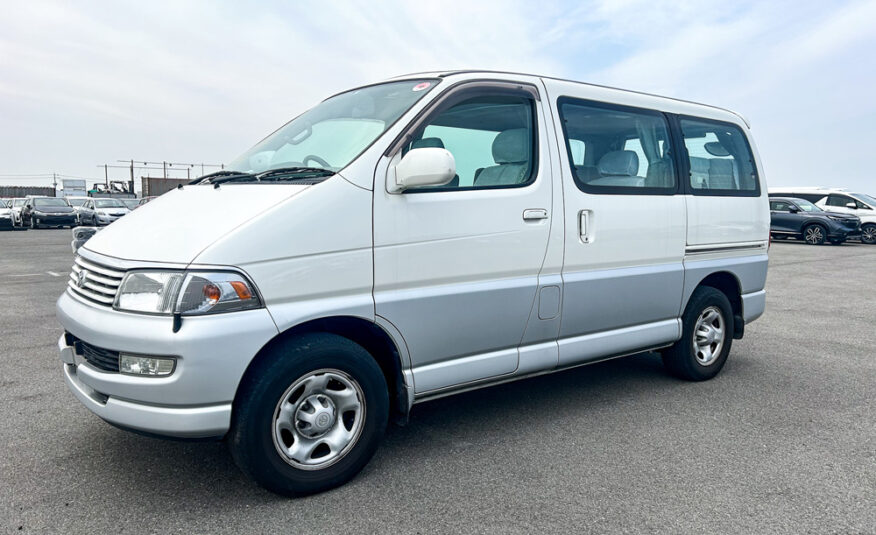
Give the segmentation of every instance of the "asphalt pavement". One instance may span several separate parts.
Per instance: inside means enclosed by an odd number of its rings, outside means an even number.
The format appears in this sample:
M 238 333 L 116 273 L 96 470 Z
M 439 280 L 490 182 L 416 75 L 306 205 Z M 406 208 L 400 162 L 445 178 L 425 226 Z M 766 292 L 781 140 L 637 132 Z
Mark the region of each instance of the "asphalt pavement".
M 354 481 L 338 489 L 302 499 L 284 499 L 256 487 L 235 467 L 224 443 L 185 443 L 146 438 L 113 428 L 82 407 L 64 385 L 56 343 L 61 330 L 54 317 L 54 301 L 63 292 L 72 260 L 69 229 L 0 233 L 0 438 L 0 531 L 15 533 L 532 533 L 876 533 L 876 246 L 853 244 L 814 247 L 793 241 L 772 244 L 765 316 L 746 328 L 745 339 L 734 341 L 729 363 L 715 380 L 689 384 L 667 376 L 656 354 L 643 354 L 416 405 L 407 427 L 392 427 L 376 457 Z

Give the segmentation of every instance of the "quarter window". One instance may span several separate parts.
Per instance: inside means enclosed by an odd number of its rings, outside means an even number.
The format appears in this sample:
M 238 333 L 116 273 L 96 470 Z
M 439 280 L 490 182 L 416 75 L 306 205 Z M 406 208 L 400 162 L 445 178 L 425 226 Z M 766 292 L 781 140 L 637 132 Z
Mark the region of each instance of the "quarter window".
M 622 194 L 671 194 L 677 191 L 677 183 L 674 161 L 669 151 L 669 127 L 666 119 L 660 112 L 616 106 L 561 97 L 558 103 L 571 170 L 576 184 L 582 191 L 593 193 Z
M 866 206 L 863 204 L 848 196 L 840 195 L 829 195 L 827 199 L 826 205 L 834 207 L 841 207 L 845 208 L 848 203 L 854 203 L 858 209 Z
M 741 129 L 729 123 L 696 119 L 681 119 L 681 126 L 690 166 L 690 186 L 693 194 L 703 194 L 737 196 L 759 196 L 759 186 L 753 156 L 745 136 Z
M 521 186 L 533 182 L 535 172 L 536 136 L 534 125 L 534 104 L 532 100 L 523 96 L 496 95 L 473 97 L 462 101 L 442 111 L 417 132 L 414 140 L 405 147 L 404 152 L 429 147 L 446 148 L 455 158 L 457 176 L 445 186 L 424 188 L 419 191 L 479 189 L 484 188 Z

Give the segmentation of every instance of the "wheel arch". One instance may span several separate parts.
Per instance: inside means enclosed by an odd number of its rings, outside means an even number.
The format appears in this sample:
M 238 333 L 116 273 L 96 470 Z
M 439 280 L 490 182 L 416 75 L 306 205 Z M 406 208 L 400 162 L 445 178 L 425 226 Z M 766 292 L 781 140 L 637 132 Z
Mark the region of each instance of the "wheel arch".
M 699 287 L 705 286 L 714 288 L 724 293 L 730 302 L 733 312 L 734 334 L 734 338 L 738 339 L 743 337 L 744 331 L 744 327 L 741 283 L 738 277 L 732 272 L 723 270 L 710 273 L 701 279 L 697 284 L 693 286 L 690 293 L 686 295 L 685 303 L 681 310 L 686 309 L 687 305 L 694 290 Z
M 383 327 L 372 321 L 352 316 L 330 316 L 310 320 L 282 331 L 264 345 L 250 362 L 239 382 L 237 392 L 263 359 L 267 358 L 273 348 L 280 343 L 294 337 L 310 333 L 329 333 L 344 337 L 360 345 L 375 359 L 384 375 L 388 386 L 390 402 L 390 414 L 397 422 L 404 423 L 407 419 L 410 408 L 407 385 L 404 378 L 402 356 L 399 345 Z M 232 410 L 237 403 L 238 397 L 236 392 Z

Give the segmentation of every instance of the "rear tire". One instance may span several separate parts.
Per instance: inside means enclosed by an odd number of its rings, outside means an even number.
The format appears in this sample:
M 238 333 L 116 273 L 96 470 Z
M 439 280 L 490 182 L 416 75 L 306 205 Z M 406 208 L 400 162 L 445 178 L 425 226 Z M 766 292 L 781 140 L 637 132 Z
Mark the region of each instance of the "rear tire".
M 863 225 L 862 229 L 861 238 L 862 243 L 869 244 L 876 244 L 876 224 L 871 223 Z
M 348 339 L 333 334 L 313 333 L 285 340 L 276 345 L 248 372 L 235 401 L 229 442 L 232 454 L 239 467 L 260 485 L 276 493 L 292 496 L 306 495 L 331 489 L 349 481 L 368 463 L 379 445 L 388 421 L 389 399 L 386 381 L 378 364 L 365 349 Z
M 803 229 L 804 240 L 810 245 L 821 245 L 825 243 L 827 232 L 823 226 L 819 224 L 810 224 Z
M 691 381 L 701 381 L 710 379 L 717 375 L 723 367 L 731 349 L 734 329 L 734 322 L 731 304 L 724 293 L 712 287 L 700 286 L 693 291 L 682 318 L 683 330 L 681 339 L 672 346 L 662 352 L 663 363 L 669 372 L 679 378 Z

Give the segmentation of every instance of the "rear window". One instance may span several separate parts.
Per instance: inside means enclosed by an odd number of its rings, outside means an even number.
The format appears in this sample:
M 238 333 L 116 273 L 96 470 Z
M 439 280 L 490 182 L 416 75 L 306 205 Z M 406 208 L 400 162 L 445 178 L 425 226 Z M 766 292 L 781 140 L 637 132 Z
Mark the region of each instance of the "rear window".
M 680 122 L 690 167 L 690 186 L 693 194 L 731 196 L 759 196 L 760 188 L 754 158 L 746 136 L 740 128 L 730 123 L 694 118 L 682 118 Z

